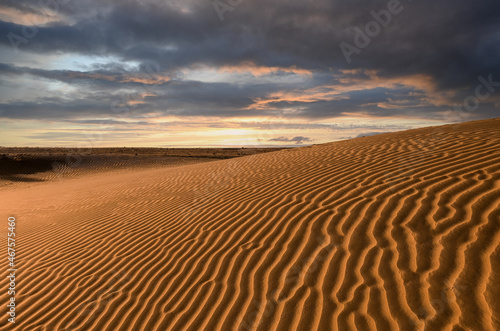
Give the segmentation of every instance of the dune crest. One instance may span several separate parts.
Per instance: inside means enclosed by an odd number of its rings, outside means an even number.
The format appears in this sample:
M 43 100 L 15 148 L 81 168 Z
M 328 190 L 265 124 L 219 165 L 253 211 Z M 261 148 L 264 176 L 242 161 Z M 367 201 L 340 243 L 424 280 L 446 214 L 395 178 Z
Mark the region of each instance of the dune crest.
M 500 330 L 500 118 L 358 138 L 352 140 L 170 168 L 149 169 L 51 182 L 24 188 L 0 189 L 1 215 L 5 222 L 2 235 L 6 234 L 7 217 L 15 216 L 17 220 L 18 279 L 16 331 L 69 330 L 424 330 Z M 0 322 L 0 330 L 12 330 L 4 317 Z M 0 288 L 8 289 L 8 278 L 0 280 Z M 1 305 L 0 316 L 7 316 L 7 305 Z M 8 300 L 6 290 L 0 293 L 1 303 Z

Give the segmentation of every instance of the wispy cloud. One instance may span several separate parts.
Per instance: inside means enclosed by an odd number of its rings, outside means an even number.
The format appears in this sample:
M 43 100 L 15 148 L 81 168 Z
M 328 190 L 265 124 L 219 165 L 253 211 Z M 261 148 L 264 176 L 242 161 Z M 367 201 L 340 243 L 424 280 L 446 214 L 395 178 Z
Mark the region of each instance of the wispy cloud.
M 313 141 L 312 139 L 308 137 L 298 136 L 292 138 L 288 138 L 281 136 L 281 137 L 270 139 L 268 140 L 271 142 L 284 142 L 289 143 L 302 144 L 306 142 L 310 142 Z

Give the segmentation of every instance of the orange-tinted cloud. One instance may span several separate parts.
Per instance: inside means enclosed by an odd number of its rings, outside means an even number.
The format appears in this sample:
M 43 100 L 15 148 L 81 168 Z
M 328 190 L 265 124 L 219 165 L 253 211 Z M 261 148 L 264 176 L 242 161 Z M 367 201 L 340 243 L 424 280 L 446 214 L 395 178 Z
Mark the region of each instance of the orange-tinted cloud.
M 69 78 L 80 79 L 92 79 L 101 80 L 120 83 L 139 83 L 143 84 L 152 85 L 162 84 L 170 81 L 170 77 L 158 75 L 151 76 L 145 77 L 138 75 L 129 75 L 131 76 L 120 75 L 106 74 L 91 72 L 89 73 L 85 72 L 71 71 L 67 73 Z
M 254 99 L 254 103 L 247 109 L 267 109 L 272 108 L 271 104 L 281 102 L 287 102 L 292 103 L 296 102 L 305 103 L 321 101 L 328 101 L 348 99 L 347 93 L 358 91 L 371 90 L 377 88 L 397 89 L 403 86 L 415 90 L 409 94 L 420 99 L 420 105 L 444 106 L 453 104 L 452 98 L 455 92 L 451 91 L 443 91 L 439 90 L 435 81 L 431 76 L 421 74 L 387 78 L 388 77 L 382 77 L 374 70 L 358 70 L 341 70 L 342 76 L 337 77 L 340 84 L 322 86 L 301 90 L 296 90 L 275 92 L 260 98 Z M 410 100 L 404 99 L 400 100 L 388 98 L 387 102 L 368 104 L 364 105 L 376 105 L 381 108 L 388 109 L 398 109 L 414 107 Z
M 47 8 L 45 8 L 42 10 L 36 10 L 32 9 L 29 11 L 22 11 L 16 8 L 1 6 L 0 4 L 0 21 L 8 22 L 22 25 L 31 26 L 41 26 L 45 25 L 49 23 L 60 22 L 64 22 L 65 18 L 57 12 Z
M 201 68 L 213 69 L 219 72 L 234 73 L 241 74 L 245 73 L 249 73 L 256 77 L 273 74 L 279 72 L 290 73 L 298 75 L 303 75 L 312 76 L 312 72 L 309 70 L 299 68 L 296 66 L 285 67 L 281 67 L 273 66 L 274 67 L 257 65 L 252 62 L 247 61 L 241 63 L 237 65 L 226 65 L 215 68 L 203 66 Z

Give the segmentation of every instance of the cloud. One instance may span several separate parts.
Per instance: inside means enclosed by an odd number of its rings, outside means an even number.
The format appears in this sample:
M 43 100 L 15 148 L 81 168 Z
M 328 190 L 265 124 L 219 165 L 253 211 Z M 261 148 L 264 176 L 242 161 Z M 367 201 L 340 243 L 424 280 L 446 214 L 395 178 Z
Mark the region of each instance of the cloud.
M 96 55 L 104 52 L 118 56 L 125 60 L 156 61 L 165 70 L 200 63 L 218 66 L 233 66 L 239 63 L 253 63 L 259 67 L 293 67 L 304 70 L 353 69 L 358 68 L 379 70 L 386 78 L 412 74 L 425 74 L 431 76 L 442 89 L 468 86 L 480 73 L 499 74 L 498 58 L 493 55 L 498 53 L 500 4 L 493 0 L 485 0 L 479 5 L 473 2 L 445 0 L 438 3 L 428 0 L 415 2 L 401 1 L 403 10 L 355 59 L 351 65 L 347 64 L 339 47 L 341 41 L 353 43 L 355 35 L 354 26 L 362 27 L 372 19 L 370 10 L 378 11 L 387 7 L 387 1 L 370 1 L 362 6 L 356 1 L 351 2 L 319 0 L 312 2 L 284 2 L 280 0 L 246 2 L 226 14 L 227 18 L 223 23 L 219 21 L 210 1 L 189 1 L 184 4 L 179 1 L 106 1 L 86 0 L 60 5 L 58 13 L 73 20 L 76 24 L 63 24 L 39 27 L 37 35 L 24 46 L 26 50 L 46 53 L 71 52 Z M 0 26 L 1 36 L 13 32 L 22 35 L 22 26 L 4 21 Z M 18 7 L 35 2 L 23 0 L 15 3 Z M 3 44 L 10 46 L 7 38 L 2 38 Z M 424 24 L 420 17 L 427 17 Z
M 297 136 L 292 138 L 288 138 L 281 136 L 283 137 L 273 138 L 268 140 L 268 141 L 273 142 L 293 142 L 296 144 L 302 144 L 305 142 L 310 142 L 313 140 L 310 138 L 301 136 Z
M 4 63 L 0 63 L 0 119 L 32 120 L 88 120 L 117 116 L 112 110 L 121 107 L 120 119 L 138 120 L 166 116 L 219 118 L 221 122 L 234 119 L 276 119 L 286 121 L 314 122 L 356 117 L 445 122 L 496 117 L 500 103 L 499 87 L 473 111 L 456 110 L 474 93 L 480 76 L 500 82 L 500 4 L 497 0 L 469 1 L 401 0 L 402 12 L 392 16 L 390 23 L 371 39 L 369 45 L 347 62 L 339 46 L 342 41 L 353 45 L 357 27 L 363 29 L 373 18 L 370 12 L 387 8 L 388 0 L 356 1 L 325 0 L 305 1 L 262 0 L 244 1 L 226 14 L 222 23 L 209 0 L 87 0 L 71 1 L 5 0 L 0 6 L 0 56 Z M 79 70 L 60 59 L 86 59 Z

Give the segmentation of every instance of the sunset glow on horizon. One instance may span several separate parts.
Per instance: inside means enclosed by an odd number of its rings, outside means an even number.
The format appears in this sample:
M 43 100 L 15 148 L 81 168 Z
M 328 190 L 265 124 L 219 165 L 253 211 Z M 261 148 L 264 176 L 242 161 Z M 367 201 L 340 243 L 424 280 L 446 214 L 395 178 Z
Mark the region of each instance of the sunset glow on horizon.
M 295 146 L 322 143 L 378 133 L 496 117 L 500 106 L 500 97 L 495 93 L 500 76 L 497 52 L 500 39 L 498 20 L 469 21 L 470 27 L 460 26 L 461 39 L 444 43 L 451 35 L 438 4 L 433 12 L 423 3 L 400 2 L 389 22 L 375 36 L 358 29 L 375 20 L 372 11 L 382 10 L 384 3 L 365 9 L 337 1 L 291 2 L 285 1 L 241 2 L 231 10 L 218 8 L 210 1 L 71 1 L 56 1 L 45 7 L 36 0 L 6 1 L 0 5 L 0 112 L 2 132 L 0 146 L 76 146 L 97 147 L 120 146 Z M 455 8 L 455 20 L 478 9 L 461 2 L 445 9 Z M 424 10 L 430 23 L 427 30 L 405 28 L 417 25 Z M 484 98 L 474 97 L 479 85 L 484 89 Z M 421 51 L 423 43 L 431 56 L 425 58 Z M 480 32 L 483 38 L 474 38 Z

